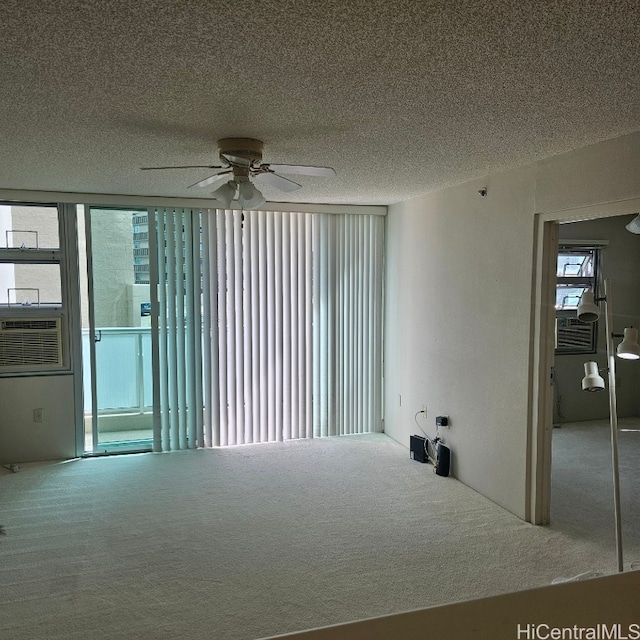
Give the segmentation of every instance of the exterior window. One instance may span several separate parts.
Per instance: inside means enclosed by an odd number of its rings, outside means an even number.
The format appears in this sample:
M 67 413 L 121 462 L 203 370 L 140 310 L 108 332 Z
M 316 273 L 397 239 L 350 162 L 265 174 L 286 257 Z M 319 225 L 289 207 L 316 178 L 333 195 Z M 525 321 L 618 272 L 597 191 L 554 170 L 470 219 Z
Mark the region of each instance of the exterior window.
M 61 259 L 59 234 L 58 213 L 56 206 L 43 206 L 8 204 L 0 204 L 0 309 L 10 309 L 21 308 L 25 310 L 41 308 L 60 308 L 63 302 L 60 263 Z
M 58 221 L 58 212 L 56 206 L 44 206 L 5 204 L 0 203 L 0 249 L 45 250 L 56 250 L 60 248 Z
M 66 332 L 66 302 L 63 283 L 64 257 L 61 250 L 59 213 L 56 206 L 9 203 L 0 203 L 0 375 L 30 374 L 34 372 L 54 372 L 68 367 L 68 340 Z
M 37 264 L 25 262 L 0 263 L 0 280 L 4 285 L 0 290 L 0 306 L 14 308 L 21 307 L 25 309 L 31 307 L 37 308 L 46 307 L 61 307 L 62 303 L 60 264 L 56 263 Z
M 583 323 L 576 318 L 576 311 L 583 293 L 591 288 L 597 294 L 596 288 L 599 248 L 580 246 L 561 246 L 558 254 L 556 274 L 557 278 L 556 291 L 556 354 L 573 354 L 596 353 L 597 323 Z

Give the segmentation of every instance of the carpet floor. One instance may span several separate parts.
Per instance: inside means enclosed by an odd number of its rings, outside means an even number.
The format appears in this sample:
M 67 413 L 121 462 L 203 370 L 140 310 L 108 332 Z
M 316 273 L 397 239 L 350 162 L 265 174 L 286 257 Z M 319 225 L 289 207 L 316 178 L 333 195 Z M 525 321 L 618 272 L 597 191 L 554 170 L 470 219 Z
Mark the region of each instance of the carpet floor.
M 575 540 L 586 549 L 592 549 L 588 562 L 589 566 L 604 573 L 614 572 L 617 567 L 615 547 L 615 525 L 610 432 L 609 421 L 593 421 L 581 423 L 566 423 L 553 430 L 552 492 L 551 511 L 551 527 Z M 622 531 L 625 570 L 640 560 L 640 444 L 640 418 L 624 418 L 619 421 L 619 463 Z
M 433 475 L 432 467 L 409 460 L 408 449 L 380 434 L 164 454 L 141 454 L 22 466 L 20 473 L 0 473 L 0 516 L 8 534 L 0 542 L 0 639 L 9 640 L 110 638 L 201 638 L 244 640 L 550 584 L 555 577 L 575 575 L 591 568 L 614 571 L 613 540 L 608 531 L 587 534 L 576 512 L 570 518 L 560 496 L 576 478 L 576 468 L 599 469 L 600 463 L 579 455 L 565 475 L 554 473 L 555 518 L 552 527 L 538 527 L 525 523 L 456 480 Z M 560 443 L 568 439 L 570 427 L 554 430 L 554 472 L 563 467 Z M 575 495 L 590 498 L 603 487 L 588 478 Z M 577 497 L 568 493 L 570 505 Z

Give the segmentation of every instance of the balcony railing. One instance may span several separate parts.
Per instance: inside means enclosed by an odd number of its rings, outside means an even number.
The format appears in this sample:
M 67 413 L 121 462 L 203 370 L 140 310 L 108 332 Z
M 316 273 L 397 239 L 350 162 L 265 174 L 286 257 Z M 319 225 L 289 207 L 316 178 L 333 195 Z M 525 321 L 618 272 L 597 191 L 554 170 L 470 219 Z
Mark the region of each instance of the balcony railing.
M 151 329 L 146 326 L 136 328 L 100 328 L 96 330 L 95 338 L 96 344 L 96 379 L 98 410 L 99 414 L 119 413 L 140 414 L 152 411 Z M 92 412 L 91 376 L 86 374 L 91 371 L 90 360 L 90 332 L 83 329 L 84 405 L 86 414 Z

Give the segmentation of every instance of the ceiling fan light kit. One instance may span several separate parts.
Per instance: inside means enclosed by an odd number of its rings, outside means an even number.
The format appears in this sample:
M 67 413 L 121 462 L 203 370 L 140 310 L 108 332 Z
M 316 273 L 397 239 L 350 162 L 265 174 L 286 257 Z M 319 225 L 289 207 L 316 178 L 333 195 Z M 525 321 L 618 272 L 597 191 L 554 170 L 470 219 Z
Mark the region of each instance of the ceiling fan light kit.
M 170 167 L 144 167 L 143 170 L 164 169 L 207 168 L 217 170 L 214 174 L 189 186 L 189 188 L 200 188 L 215 185 L 224 180 L 228 180 L 211 193 L 228 209 L 237 194 L 238 204 L 244 209 L 255 209 L 263 205 L 266 201 L 263 195 L 253 183 L 252 179 L 266 185 L 272 186 L 286 192 L 290 192 L 300 189 L 302 185 L 275 172 L 324 177 L 332 177 L 337 174 L 333 168 L 316 166 L 262 163 L 262 158 L 264 145 L 262 141 L 250 138 L 225 138 L 218 141 L 218 153 L 222 165 L 194 165 Z
M 235 196 L 237 188 L 235 181 L 230 180 L 224 184 L 214 191 L 212 193 L 213 196 L 222 203 L 225 208 L 230 208 L 231 203 Z
M 238 204 L 244 209 L 256 209 L 264 204 L 266 200 L 261 192 L 252 184 L 247 176 L 243 177 L 239 177 L 237 181 L 238 185 Z

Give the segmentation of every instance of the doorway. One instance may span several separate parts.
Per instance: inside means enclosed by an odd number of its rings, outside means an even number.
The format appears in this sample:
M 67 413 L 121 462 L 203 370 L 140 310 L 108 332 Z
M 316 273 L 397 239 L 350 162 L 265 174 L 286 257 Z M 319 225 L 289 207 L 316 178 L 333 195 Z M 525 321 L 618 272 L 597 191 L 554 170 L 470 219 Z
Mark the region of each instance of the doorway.
M 583 393 L 581 384 L 585 362 L 595 362 L 603 377 L 607 378 L 607 336 L 604 315 L 595 323 L 582 323 L 577 318 L 577 305 L 584 290 L 593 289 L 597 298 L 606 295 L 601 287 L 596 286 L 596 280 L 608 279 L 607 300 L 612 314 L 610 326 L 614 336 L 621 335 L 625 327 L 638 325 L 640 310 L 640 289 L 637 278 L 640 267 L 640 238 L 625 228 L 636 217 L 632 214 L 559 225 L 559 265 L 571 265 L 563 271 L 573 274 L 563 278 L 558 270 L 558 291 L 566 296 L 557 295 L 556 312 L 557 323 L 555 361 L 550 524 L 554 530 L 569 535 L 586 550 L 597 545 L 604 550 L 594 561 L 603 571 L 614 566 L 615 513 L 611 436 L 609 420 L 609 393 Z M 634 488 L 638 478 L 633 463 L 640 451 L 638 390 L 640 382 L 640 368 L 635 361 L 615 358 L 618 456 L 619 464 L 622 539 L 629 558 L 636 557 L 640 540 L 632 519 L 639 509 Z
M 528 520 L 536 524 L 549 524 L 551 511 L 552 434 L 554 421 L 554 409 L 557 414 L 555 375 L 555 326 L 556 272 L 560 227 L 567 223 L 635 215 L 640 211 L 640 198 L 619 202 L 537 215 L 534 268 L 533 348 L 531 374 L 532 401 L 531 406 L 531 431 L 530 448 L 529 501 Z M 618 218 L 617 222 L 624 229 L 624 219 Z M 582 373 L 576 382 L 579 390 Z M 561 411 L 568 407 L 566 399 Z
M 82 330 L 85 416 L 84 423 L 84 448 L 87 455 L 152 450 L 152 385 L 148 226 L 146 210 L 85 206 L 83 215 L 87 279 L 82 288 Z

